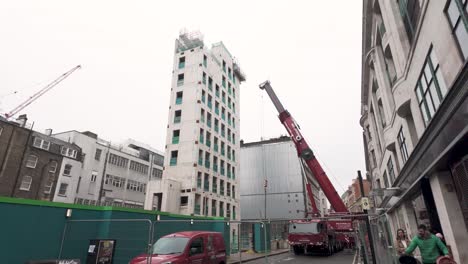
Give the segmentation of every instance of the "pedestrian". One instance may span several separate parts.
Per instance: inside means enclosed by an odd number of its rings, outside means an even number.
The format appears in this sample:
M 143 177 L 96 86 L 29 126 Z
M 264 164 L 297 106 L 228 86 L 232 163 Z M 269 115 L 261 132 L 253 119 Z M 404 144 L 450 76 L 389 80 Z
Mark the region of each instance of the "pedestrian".
M 441 255 L 440 250 L 447 258 L 449 254 L 447 247 L 443 244 L 441 240 L 433 234 L 430 233 L 425 225 L 422 224 L 418 226 L 418 235 L 413 238 L 408 248 L 406 249 L 405 254 L 410 254 L 418 247 L 421 253 L 422 259 L 423 264 L 436 264 L 437 258 Z
M 404 230 L 400 228 L 400 229 L 397 230 L 397 239 L 395 244 L 396 246 L 397 253 L 400 255 L 404 254 L 406 249 L 407 249 L 410 244 L 410 241 L 407 236 Z

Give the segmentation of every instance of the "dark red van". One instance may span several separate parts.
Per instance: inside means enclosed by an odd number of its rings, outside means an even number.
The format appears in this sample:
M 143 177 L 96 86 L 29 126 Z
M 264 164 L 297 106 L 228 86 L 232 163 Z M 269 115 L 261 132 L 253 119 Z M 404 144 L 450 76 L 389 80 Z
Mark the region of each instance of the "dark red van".
M 131 260 L 129 264 L 145 264 L 149 263 L 154 264 L 190 264 L 194 263 L 207 264 L 226 264 L 226 248 L 222 234 L 218 232 L 200 231 L 188 231 L 186 232 L 180 232 L 167 235 L 159 239 L 152 247 L 152 255 L 143 254 L 138 256 Z

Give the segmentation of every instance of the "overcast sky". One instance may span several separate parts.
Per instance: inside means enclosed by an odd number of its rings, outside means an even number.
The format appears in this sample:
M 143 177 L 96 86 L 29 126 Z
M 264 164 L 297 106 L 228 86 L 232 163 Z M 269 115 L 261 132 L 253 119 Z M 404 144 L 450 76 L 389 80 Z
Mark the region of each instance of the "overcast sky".
M 24 110 L 37 129 L 53 128 L 54 132 L 70 130 L 91 130 L 102 138 L 116 142 L 129 137 L 149 144 L 164 151 L 170 91 L 174 44 L 180 29 L 199 30 L 204 34 L 206 45 L 222 40 L 232 55 L 238 58 L 248 80 L 241 85 L 241 139 L 248 142 L 279 136 L 287 133 L 277 118 L 277 113 L 266 94 L 258 89 L 258 84 L 268 79 L 284 104 L 300 125 L 304 135 L 313 148 L 340 194 L 356 175 L 358 169 L 365 170 L 362 134 L 359 124 L 360 111 L 361 27 L 362 1 L 356 1 L 145 1 L 0 1 L 0 109 L 2 113 L 10 110 L 49 82 L 78 64 L 84 67 Z

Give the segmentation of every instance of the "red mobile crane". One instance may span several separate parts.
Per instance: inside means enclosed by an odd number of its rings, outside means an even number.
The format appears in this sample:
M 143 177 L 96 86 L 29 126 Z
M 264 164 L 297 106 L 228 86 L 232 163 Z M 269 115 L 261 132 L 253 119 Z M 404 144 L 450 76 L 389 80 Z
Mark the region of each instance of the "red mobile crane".
M 308 196 L 312 206 L 312 211 L 310 214 L 316 217 L 309 221 L 299 220 L 291 221 L 290 232 L 288 239 L 296 254 L 315 249 L 331 254 L 335 251 L 340 249 L 351 240 L 352 224 L 350 220 L 334 219 L 320 220 L 319 215 L 309 182 L 306 186 Z M 291 115 L 284 107 L 273 90 L 269 81 L 266 81 L 259 85 L 260 89 L 265 90 L 279 113 L 279 119 L 286 129 L 295 145 L 298 155 L 311 170 L 317 181 L 334 210 L 337 217 L 340 214 L 345 215 L 349 214 L 349 211 L 343 202 L 316 158 L 313 152 L 300 132 L 300 128 Z
M 9 119 L 19 112 L 25 108 L 40 97 L 46 93 L 58 84 L 65 79 L 75 71 L 81 68 L 81 67 L 82 66 L 79 65 L 75 66 L 75 67 L 63 74 L 53 81 L 37 92 L 19 105 L 9 112 L 4 114 L 6 119 Z

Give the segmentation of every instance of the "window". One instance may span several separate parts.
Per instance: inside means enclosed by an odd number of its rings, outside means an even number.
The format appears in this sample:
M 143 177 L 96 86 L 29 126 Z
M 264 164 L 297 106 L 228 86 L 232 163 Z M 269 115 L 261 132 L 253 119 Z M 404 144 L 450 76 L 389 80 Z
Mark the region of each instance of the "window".
M 222 85 L 225 89 L 226 87 L 226 79 L 223 75 L 222 77 Z
M 171 153 L 170 166 L 174 166 L 177 165 L 178 151 L 171 151 Z
M 1 136 L 3 131 L 3 127 L 0 127 L 0 136 Z
M 206 174 L 205 172 L 204 177 L 204 188 L 203 190 L 207 192 L 209 191 L 209 184 L 210 186 L 209 178 L 209 174 Z
M 191 256 L 204 253 L 203 252 L 203 238 L 200 237 L 193 240 L 190 246 L 190 254 Z
M 161 170 L 157 168 L 153 168 L 152 171 L 152 178 L 155 179 L 161 179 L 162 177 L 162 170 Z
M 212 124 L 211 119 L 212 121 L 212 116 L 208 111 L 207 113 L 207 121 L 206 123 L 209 128 L 211 128 Z
M 178 74 L 177 82 L 177 86 L 182 86 L 184 83 L 184 74 L 182 73 L 183 74 Z
M 389 184 L 388 186 L 388 181 L 387 172 L 384 172 L 383 177 L 384 184 L 385 188 L 388 188 Z
M 410 42 L 413 42 L 418 21 L 419 20 L 420 10 L 421 9 L 419 0 L 398 0 L 399 7 L 401 16 Z
M 50 164 L 49 168 L 49 172 L 51 173 L 55 173 L 57 169 L 58 163 L 56 161 L 52 161 Z
M 371 152 L 372 164 L 373 167 L 377 167 L 377 163 L 376 159 L 375 152 L 374 150 L 369 151 Z
M 380 98 L 378 101 L 378 106 L 381 122 L 382 128 L 385 128 L 386 124 L 386 121 L 384 109 L 382 104 L 382 100 Z
M 468 59 L 468 1 L 464 0 L 449 0 L 445 11 L 447 15 L 452 31 L 455 36 L 457 40 L 462 53 L 465 60 Z
M 47 182 L 44 187 L 44 193 L 46 194 L 50 194 L 52 190 L 53 185 L 53 181 L 51 180 Z
M 179 60 L 178 68 L 181 69 L 183 69 L 185 66 L 185 57 L 180 57 Z
M 206 110 L 202 109 L 200 111 L 200 119 L 202 123 L 205 122 L 205 111 Z
M 64 168 L 64 170 L 63 175 L 66 176 L 70 176 L 72 167 L 72 165 L 68 164 L 66 164 Z
M 208 95 L 208 100 L 207 104 L 210 109 L 212 109 L 212 96 L 210 95 Z
M 392 184 L 393 186 L 393 182 L 395 181 L 395 173 L 393 164 L 392 159 L 390 156 L 389 159 L 387 163 L 387 168 L 390 179 L 391 186 Z
M 102 152 L 102 150 L 97 148 L 95 154 L 95 158 L 94 156 L 95 160 L 100 161 Z
M 217 193 L 217 178 L 215 177 L 213 177 L 212 188 L 212 193 Z
M 126 189 L 132 191 L 144 193 L 146 190 L 146 184 L 136 181 L 132 180 L 128 180 L 127 182 Z M 123 181 L 121 182 L 125 183 L 125 181 L 122 177 Z
M 177 144 L 179 143 L 180 131 L 181 130 L 174 130 L 173 133 L 172 140 L 172 144 Z
M 201 150 L 199 150 L 198 159 L 198 165 L 202 166 L 203 164 L 203 151 Z
M 164 162 L 164 156 L 157 154 L 153 153 L 154 157 L 153 155 L 153 163 L 160 166 L 163 166 Z
M 212 200 L 212 210 L 211 214 L 212 216 L 216 216 L 217 215 L 216 204 L 216 200 Z
M 182 104 L 183 94 L 183 92 L 177 92 L 176 95 L 176 99 L 175 103 L 178 105 Z
M 32 177 L 30 176 L 24 176 L 22 180 L 20 188 L 19 188 L 20 190 L 29 191 L 32 183 Z
M 222 64 L 222 68 L 225 73 L 226 71 L 226 63 L 223 59 Z
M 397 139 L 398 139 L 399 146 L 402 157 L 403 162 L 405 162 L 407 161 L 409 156 L 406 144 L 406 139 L 403 132 L 403 127 L 401 127 L 399 131 Z
M 96 182 L 97 177 L 98 173 L 97 171 L 92 171 L 90 182 Z
M 61 154 L 68 157 L 72 158 L 76 158 L 77 156 L 77 150 L 72 149 L 64 146 L 62 146 L 61 149 Z
M 136 171 L 137 172 L 141 174 L 147 175 L 148 174 L 149 166 L 146 165 L 135 161 L 130 161 L 130 170 Z
M 188 204 L 188 196 L 181 196 L 180 199 L 180 205 L 183 206 L 187 206 Z
M 174 119 L 174 123 L 180 123 L 181 121 L 181 115 L 182 111 L 180 110 L 176 110 L 178 111 L 175 111 Z
M 109 156 L 109 158 L 108 163 L 113 164 L 113 165 L 126 168 L 128 165 L 129 160 L 126 158 L 116 155 L 112 153 Z
M 204 104 L 206 101 L 206 93 L 203 89 L 202 91 L 202 95 L 201 100 Z
M 202 187 L 202 173 L 200 172 L 198 172 L 197 179 L 197 188 L 201 189 Z
M 39 148 L 46 150 L 49 150 L 50 146 L 50 142 L 37 137 L 34 138 L 33 146 Z
M 34 155 L 29 155 L 26 161 L 26 167 L 31 168 L 35 168 L 38 160 L 38 157 Z
M 200 143 L 204 143 L 204 131 L 201 127 L 199 133 L 199 139 Z
M 418 100 L 419 106 L 423 116 L 426 126 L 434 115 L 442 101 L 447 91 L 438 62 L 433 49 L 432 48 L 426 58 L 426 61 L 420 76 L 415 90 Z
M 208 87 L 210 91 L 212 91 L 213 81 L 211 77 L 209 77 L 208 80 Z
M 68 184 L 66 183 L 61 183 L 59 188 L 58 195 L 61 196 L 66 196 L 67 188 L 68 188 Z
M 202 80 L 203 84 L 206 84 L 206 74 L 204 71 L 202 75 Z
M 207 56 L 205 55 L 203 55 L 203 63 L 204 67 L 207 67 Z
M 125 178 L 120 177 L 107 174 L 105 178 L 105 184 L 114 186 L 115 187 L 119 188 L 123 188 L 125 183 Z

